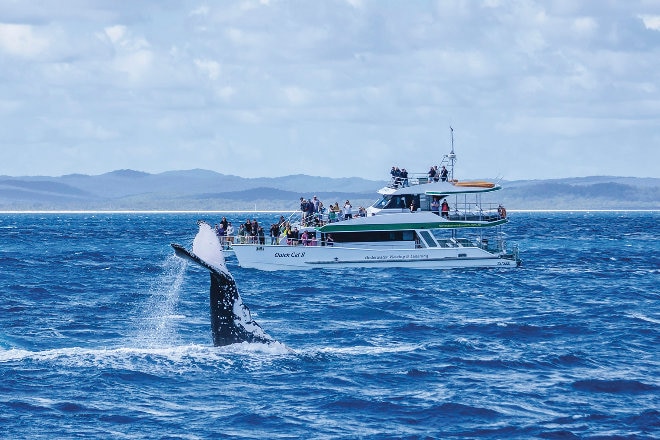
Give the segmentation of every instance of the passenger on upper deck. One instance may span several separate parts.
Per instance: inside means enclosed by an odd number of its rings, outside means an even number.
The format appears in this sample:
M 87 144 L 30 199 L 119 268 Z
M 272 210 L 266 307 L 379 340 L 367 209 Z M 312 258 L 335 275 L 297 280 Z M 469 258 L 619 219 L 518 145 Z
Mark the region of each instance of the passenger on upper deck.
M 445 182 L 448 178 L 448 171 L 443 164 L 441 171 L 440 172 L 441 181 Z
M 407 187 L 409 186 L 408 173 L 406 169 L 404 167 L 401 171 L 401 179 L 402 187 Z
M 433 180 L 435 180 L 436 174 L 437 173 L 435 168 L 432 166 L 431 165 L 430 169 L 427 174 L 428 174 L 428 176 L 429 182 Z
M 391 171 L 390 172 L 390 173 L 392 177 L 392 185 L 394 188 L 398 188 L 401 184 L 402 180 L 401 175 L 401 170 L 397 167 L 393 166 Z

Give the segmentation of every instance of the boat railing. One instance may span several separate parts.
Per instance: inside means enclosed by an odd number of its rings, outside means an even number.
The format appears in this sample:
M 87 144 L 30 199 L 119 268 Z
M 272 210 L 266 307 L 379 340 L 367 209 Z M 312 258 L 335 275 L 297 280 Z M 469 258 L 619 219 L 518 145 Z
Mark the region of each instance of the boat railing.
M 411 186 L 415 186 L 432 182 L 437 182 L 441 180 L 439 176 L 436 178 L 430 178 L 427 173 L 408 173 L 408 178 L 396 177 L 392 176 L 387 185 L 388 187 L 393 188 L 398 188 Z
M 465 202 L 457 203 L 450 209 L 449 216 L 449 220 L 460 221 L 484 221 L 489 222 L 501 220 L 503 217 L 498 209 L 500 205 L 490 203 L 484 204 Z
M 503 219 L 499 211 L 500 205 L 492 203 L 459 202 L 452 205 L 449 214 L 449 219 L 456 221 L 484 221 L 489 222 Z M 303 212 L 299 211 L 292 213 L 287 222 L 292 225 L 296 225 L 306 227 L 319 227 L 329 223 L 341 222 L 345 220 L 343 211 L 333 213 L 327 207 L 321 212 L 315 213 L 312 215 L 303 216 Z M 367 211 L 353 208 L 352 217 L 363 217 L 367 216 Z M 401 208 L 399 212 L 409 212 L 409 208 Z M 419 210 L 428 210 L 427 206 L 423 206 Z M 394 211 L 389 208 L 388 212 Z

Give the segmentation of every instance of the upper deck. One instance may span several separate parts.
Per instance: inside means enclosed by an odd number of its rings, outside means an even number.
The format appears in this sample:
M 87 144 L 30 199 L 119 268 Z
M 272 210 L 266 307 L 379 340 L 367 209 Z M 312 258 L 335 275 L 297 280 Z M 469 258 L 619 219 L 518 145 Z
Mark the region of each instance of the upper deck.
M 444 196 L 458 194 L 469 194 L 490 192 L 500 190 L 501 186 L 491 182 L 483 181 L 431 181 L 426 177 L 411 177 L 404 181 L 399 178 L 391 180 L 390 184 L 378 190 L 378 193 L 385 195 L 393 195 L 424 194 L 430 196 Z

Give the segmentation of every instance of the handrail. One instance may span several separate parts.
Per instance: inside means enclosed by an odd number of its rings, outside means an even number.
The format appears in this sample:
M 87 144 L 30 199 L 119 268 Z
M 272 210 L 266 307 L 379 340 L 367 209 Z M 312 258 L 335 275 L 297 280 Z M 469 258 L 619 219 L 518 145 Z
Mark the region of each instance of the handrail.
M 443 180 L 438 176 L 436 181 L 436 178 L 430 179 L 427 172 L 423 173 L 418 172 L 412 173 L 409 172 L 407 179 L 407 186 L 404 181 L 404 178 L 400 177 L 396 177 L 392 176 L 387 182 L 387 186 L 391 188 L 399 188 L 409 186 L 415 186 L 432 182 L 438 182 Z

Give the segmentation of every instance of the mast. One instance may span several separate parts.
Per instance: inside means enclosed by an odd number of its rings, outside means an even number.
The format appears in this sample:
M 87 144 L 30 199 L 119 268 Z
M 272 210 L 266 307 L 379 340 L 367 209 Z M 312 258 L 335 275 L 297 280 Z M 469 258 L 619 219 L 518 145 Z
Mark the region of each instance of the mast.
M 454 178 L 454 167 L 456 160 L 456 156 L 454 152 L 454 144 L 453 129 L 450 125 L 451 139 L 451 150 L 450 154 L 446 156 L 449 160 L 450 172 L 450 178 L 453 182 Z

